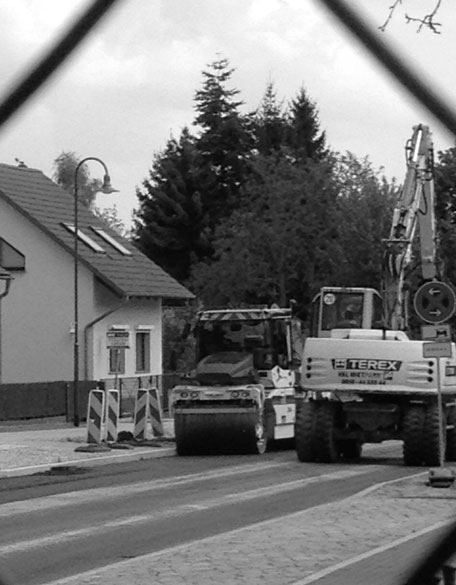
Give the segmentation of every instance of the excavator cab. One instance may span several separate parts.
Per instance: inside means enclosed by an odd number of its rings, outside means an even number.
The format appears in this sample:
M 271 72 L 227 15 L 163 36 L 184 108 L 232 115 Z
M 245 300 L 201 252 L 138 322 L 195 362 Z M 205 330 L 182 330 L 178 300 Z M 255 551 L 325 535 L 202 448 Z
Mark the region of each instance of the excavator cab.
M 378 292 L 372 288 L 350 287 L 323 287 L 314 298 L 312 302 L 311 337 L 331 337 L 334 329 L 376 329 L 384 327 L 382 298 Z

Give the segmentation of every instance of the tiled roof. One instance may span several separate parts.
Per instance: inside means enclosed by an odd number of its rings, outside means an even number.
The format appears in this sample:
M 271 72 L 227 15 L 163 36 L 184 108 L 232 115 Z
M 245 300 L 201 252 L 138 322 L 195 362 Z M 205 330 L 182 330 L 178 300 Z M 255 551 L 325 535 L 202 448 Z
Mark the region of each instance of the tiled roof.
M 135 297 L 161 297 L 167 299 L 191 299 L 194 295 L 143 254 L 129 241 L 121 237 L 87 209 L 81 203 L 78 207 L 78 228 L 104 249 L 105 253 L 97 252 L 80 240 L 78 244 L 78 255 L 81 262 L 91 269 L 102 282 L 122 296 Z M 39 170 L 20 166 L 13 166 L 0 163 L 0 196 L 72 254 L 74 246 L 74 236 L 63 224 L 74 225 L 74 198 Z M 125 248 L 130 251 L 132 255 L 125 255 L 104 239 L 92 228 L 101 228 Z

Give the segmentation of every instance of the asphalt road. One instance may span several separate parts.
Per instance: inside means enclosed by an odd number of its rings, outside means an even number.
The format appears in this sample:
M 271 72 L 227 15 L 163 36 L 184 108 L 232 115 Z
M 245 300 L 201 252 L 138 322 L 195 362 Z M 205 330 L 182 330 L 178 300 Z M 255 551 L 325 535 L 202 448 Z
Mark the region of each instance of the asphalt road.
M 344 499 L 377 483 L 405 476 L 416 471 L 403 467 L 398 448 L 381 446 L 371 448 L 360 464 L 323 465 L 298 463 L 294 451 L 280 451 L 257 456 L 166 458 L 87 470 L 68 470 L 68 475 L 53 476 L 45 475 L 0 480 L 0 554 L 3 569 L 14 576 L 14 583 L 37 585 L 65 578 L 98 568 L 237 530 Z M 261 555 L 252 555 L 252 564 L 265 562 Z M 169 584 L 180 583 L 176 575 L 170 575 Z

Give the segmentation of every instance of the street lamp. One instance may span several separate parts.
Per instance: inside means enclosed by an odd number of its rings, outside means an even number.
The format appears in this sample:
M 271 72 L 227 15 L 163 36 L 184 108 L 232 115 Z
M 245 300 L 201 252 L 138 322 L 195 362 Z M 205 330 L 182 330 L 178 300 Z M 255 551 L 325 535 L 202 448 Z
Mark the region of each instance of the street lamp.
M 110 177 L 106 165 L 101 159 L 94 157 L 88 157 L 83 159 L 77 164 L 74 175 L 74 347 L 74 363 L 73 395 L 74 417 L 74 426 L 79 427 L 79 331 L 79 321 L 78 266 L 78 173 L 81 167 L 89 161 L 95 161 L 101 164 L 104 169 L 104 173 L 103 183 L 99 191 L 109 194 L 118 191 L 112 187 Z

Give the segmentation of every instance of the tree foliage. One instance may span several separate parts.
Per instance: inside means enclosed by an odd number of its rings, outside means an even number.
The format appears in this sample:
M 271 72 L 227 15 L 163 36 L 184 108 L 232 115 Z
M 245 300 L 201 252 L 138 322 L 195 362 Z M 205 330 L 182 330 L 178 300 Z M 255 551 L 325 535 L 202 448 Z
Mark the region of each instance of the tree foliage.
M 194 266 L 191 283 L 192 288 L 207 306 L 271 303 L 275 302 L 283 306 L 295 298 L 303 318 L 314 294 L 324 285 L 345 286 L 371 286 L 380 288 L 382 253 L 382 239 L 388 235 L 396 190 L 380 173 L 374 170 L 368 160 L 359 161 L 351 154 L 330 156 L 324 161 L 307 160 L 304 164 L 293 164 L 285 157 L 271 156 L 258 159 L 255 166 L 256 173 L 245 187 L 247 205 L 235 212 L 228 221 L 218 226 L 215 258 L 211 263 L 203 262 Z
M 326 154 L 326 140 L 325 133 L 320 131 L 320 125 L 317 107 L 314 102 L 310 99 L 304 88 L 301 88 L 295 98 L 291 100 L 289 109 L 288 120 L 288 134 L 287 141 L 288 145 L 298 158 L 303 159 L 311 158 L 316 160 L 324 158 Z
M 302 86 L 288 103 L 279 100 L 273 83 L 269 81 L 257 110 L 242 115 L 240 92 L 231 86 L 233 71 L 227 59 L 217 59 L 204 71 L 202 87 L 195 94 L 195 134 L 185 127 L 179 139 L 170 139 L 162 152 L 155 156 L 149 175 L 137 193 L 140 204 L 135 220 L 134 238 L 144 252 L 173 276 L 188 286 L 207 307 L 278 303 L 283 306 L 295 298 L 304 317 L 313 296 L 322 285 L 349 285 L 380 286 L 382 238 L 387 236 L 395 186 L 371 168 L 368 160 L 357 160 L 353 154 L 335 155 L 327 146 L 325 132 L 321 130 L 317 106 Z
M 339 267 L 338 284 L 344 286 L 358 286 L 371 287 L 381 290 L 382 261 L 383 251 L 382 240 L 389 236 L 393 211 L 398 192 L 395 182 L 389 183 L 381 173 L 373 168 L 368 158 L 358 159 L 351 152 L 337 156 L 334 171 L 334 177 L 338 193 L 337 206 L 339 217 L 339 243 L 343 251 L 343 260 Z
M 256 140 L 255 146 L 259 154 L 267 156 L 282 149 L 286 143 L 287 133 L 287 122 L 283 104 L 278 102 L 277 93 L 273 82 L 268 82 L 262 99 L 258 109 L 253 117 L 254 131 Z
M 119 218 L 117 209 L 115 206 L 103 209 L 99 209 L 95 204 L 96 195 L 100 190 L 102 186 L 102 181 L 98 179 L 92 179 L 87 165 L 85 163 L 78 169 L 76 178 L 76 169 L 80 161 L 75 152 L 69 151 L 63 151 L 54 161 L 54 171 L 53 178 L 55 182 L 71 195 L 74 196 L 76 179 L 78 190 L 78 201 L 87 207 L 105 223 L 120 235 L 125 235 L 125 226 L 122 220 Z
M 439 242 L 439 254 L 443 263 L 443 272 L 446 278 L 456 284 L 456 147 L 452 147 L 445 151 L 438 152 L 437 162 L 435 166 L 436 215 L 436 219 L 438 227 Z
M 74 196 L 76 176 L 75 178 L 76 169 L 80 161 L 75 152 L 69 151 L 63 151 L 54 161 L 54 171 L 53 178 L 55 182 L 61 186 L 69 193 Z M 78 192 L 78 200 L 87 207 L 91 208 L 95 202 L 96 193 L 100 190 L 102 183 L 99 179 L 92 179 L 87 165 L 85 164 L 79 168 L 77 176 Z
M 200 130 L 195 143 L 198 155 L 200 190 L 204 207 L 209 218 L 210 228 L 214 227 L 224 218 L 228 217 L 238 204 L 242 184 L 248 174 L 250 154 L 253 142 L 248 119 L 240 113 L 239 107 L 244 103 L 236 98 L 240 91 L 229 87 L 234 70 L 230 66 L 227 59 L 220 58 L 209 65 L 209 69 L 203 72 L 204 81 L 201 89 L 195 93 L 195 103 L 196 117 L 194 123 Z
M 198 166 L 195 159 L 198 155 L 195 145 L 195 140 L 185 128 L 179 140 L 170 138 L 163 152 L 156 156 L 149 174 L 149 178 L 143 181 L 142 188 L 136 191 L 140 206 L 135 215 L 135 240 L 141 250 L 179 281 L 184 281 L 189 277 L 191 262 L 204 256 L 208 248 L 207 224 L 202 205 L 198 177 Z

